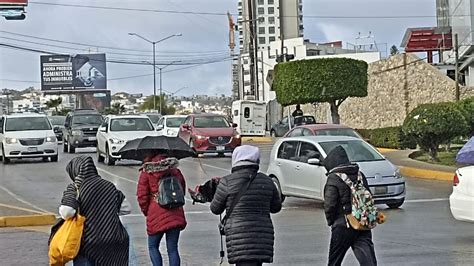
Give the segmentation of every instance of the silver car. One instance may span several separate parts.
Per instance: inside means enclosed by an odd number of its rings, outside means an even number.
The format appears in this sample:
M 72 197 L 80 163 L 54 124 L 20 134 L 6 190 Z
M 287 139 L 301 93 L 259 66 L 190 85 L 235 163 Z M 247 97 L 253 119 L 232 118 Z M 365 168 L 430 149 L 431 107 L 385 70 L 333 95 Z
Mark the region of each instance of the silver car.
M 366 177 L 376 204 L 386 204 L 390 208 L 397 208 L 401 206 L 405 199 L 405 181 L 398 168 L 389 161 L 373 147 L 362 139 L 352 137 L 340 136 L 309 136 L 305 137 L 292 137 L 279 140 L 274 146 L 271 153 L 270 161 L 267 173 L 273 179 L 281 194 L 283 200 L 286 196 L 290 196 L 322 200 L 324 199 L 323 192 L 327 177 L 326 176 L 327 171 L 320 163 L 333 148 L 339 145 L 345 149 L 351 162 L 359 165 L 361 171 Z

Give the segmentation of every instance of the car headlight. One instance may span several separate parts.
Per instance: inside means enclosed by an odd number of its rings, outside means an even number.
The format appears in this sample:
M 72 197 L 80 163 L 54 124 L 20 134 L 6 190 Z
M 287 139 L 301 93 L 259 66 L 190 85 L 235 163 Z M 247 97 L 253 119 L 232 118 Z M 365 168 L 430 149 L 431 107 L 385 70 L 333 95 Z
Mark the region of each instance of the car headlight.
M 73 136 L 78 136 L 82 135 L 82 131 L 80 130 L 73 130 L 72 133 Z
M 57 140 L 58 139 L 54 136 L 50 136 L 46 138 L 46 142 L 56 142 Z
M 113 144 L 119 144 L 124 143 L 124 140 L 116 139 L 117 138 L 112 138 L 108 140 Z
M 394 177 L 398 179 L 403 178 L 402 173 L 401 175 L 400 169 L 397 169 L 394 174 Z
M 6 144 L 14 144 L 18 143 L 18 139 L 17 138 L 13 138 L 7 137 L 5 139 Z
M 173 135 L 174 134 L 173 130 L 168 129 L 167 131 L 167 135 Z
M 201 140 L 203 140 L 207 138 L 204 136 L 199 135 L 195 135 L 196 139 Z

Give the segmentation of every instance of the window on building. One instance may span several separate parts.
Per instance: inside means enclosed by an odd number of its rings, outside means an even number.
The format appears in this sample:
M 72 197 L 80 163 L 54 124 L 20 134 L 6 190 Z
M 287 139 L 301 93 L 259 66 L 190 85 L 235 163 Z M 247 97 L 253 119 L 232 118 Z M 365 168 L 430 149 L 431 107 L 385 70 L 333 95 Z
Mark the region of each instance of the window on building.
M 258 5 L 263 5 L 264 4 L 264 0 L 258 0 Z
M 258 13 L 259 15 L 263 15 L 264 13 L 264 8 L 263 7 L 259 7 L 258 9 Z
M 274 7 L 268 7 L 268 14 L 274 14 Z
M 268 17 L 268 23 L 271 24 L 275 24 L 275 17 Z
M 268 0 L 268 4 L 270 5 L 274 4 L 274 0 Z
M 265 44 L 265 40 L 266 42 L 265 37 L 259 37 L 258 40 L 259 38 L 259 42 L 260 46 L 261 44 Z
M 248 64 L 249 63 L 248 59 L 244 59 L 244 64 Z
M 259 16 L 258 21 L 260 24 L 265 23 L 265 17 L 260 17 Z
M 274 36 L 270 36 L 269 38 L 269 42 L 272 42 L 276 40 Z
M 273 26 L 271 26 L 267 29 L 269 30 L 269 34 L 275 34 L 275 27 Z
M 259 27 L 258 35 L 259 34 L 265 34 L 265 27 Z

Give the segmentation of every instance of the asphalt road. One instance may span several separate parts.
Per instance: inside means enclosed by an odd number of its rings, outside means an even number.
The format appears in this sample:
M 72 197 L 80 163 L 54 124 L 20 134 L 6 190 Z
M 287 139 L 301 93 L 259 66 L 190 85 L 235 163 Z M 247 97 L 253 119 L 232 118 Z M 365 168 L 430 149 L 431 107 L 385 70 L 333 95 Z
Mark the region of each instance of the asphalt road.
M 417 179 L 407 179 L 407 202 L 398 210 L 384 210 L 388 218 L 387 223 L 377 227 L 373 232 L 377 256 L 380 265 L 474 265 L 474 224 L 455 221 L 450 214 L 448 198 L 452 190 L 451 183 Z M 65 167 L 68 161 L 76 155 L 61 154 L 57 163 L 28 160 L 17 161 L 10 165 L 0 165 L 0 215 L 23 214 L 29 210 L 39 212 L 56 212 L 64 189 L 70 181 L 65 172 Z M 284 209 L 273 217 L 276 233 L 275 256 L 274 265 L 326 265 L 330 232 L 326 224 L 321 202 L 311 200 L 288 198 L 284 204 Z M 188 227 L 182 233 L 180 241 L 180 249 L 183 265 L 219 265 L 219 256 L 220 240 L 217 229 L 218 217 L 211 214 L 208 206 L 199 204 L 192 205 L 190 201 L 185 205 Z M 121 162 L 116 166 L 97 165 L 102 177 L 115 183 L 125 194 L 132 204 L 133 212 L 123 220 L 131 236 L 136 265 L 151 265 L 148 258 L 146 233 L 144 219 L 139 210 L 135 197 L 139 166 L 133 162 Z M 0 229 L 0 265 L 47 265 L 47 248 L 48 226 L 38 228 L 19 228 Z M 230 158 L 217 158 L 210 156 L 198 159 L 181 159 L 181 168 L 187 180 L 188 186 L 192 188 L 211 177 L 224 175 L 230 172 Z M 271 145 L 261 144 L 262 160 L 261 170 L 266 171 Z M 354 255 L 350 250 L 343 265 L 357 265 Z M 77 150 L 81 154 L 88 154 L 95 157 L 95 149 Z M 166 249 L 162 245 L 163 255 Z

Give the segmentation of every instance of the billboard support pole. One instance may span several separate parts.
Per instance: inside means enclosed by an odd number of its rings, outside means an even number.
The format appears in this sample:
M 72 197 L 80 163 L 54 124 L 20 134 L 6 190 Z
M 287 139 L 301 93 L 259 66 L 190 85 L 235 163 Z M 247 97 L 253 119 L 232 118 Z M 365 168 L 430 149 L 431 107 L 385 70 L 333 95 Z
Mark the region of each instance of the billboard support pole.
M 155 52 L 155 48 L 156 42 L 152 42 L 153 46 L 153 67 L 154 87 L 154 91 L 153 104 L 154 110 L 156 113 L 156 70 L 155 66 L 156 66 Z M 160 114 L 161 112 L 161 103 L 160 105 Z M 161 77 L 160 80 L 161 82 Z

